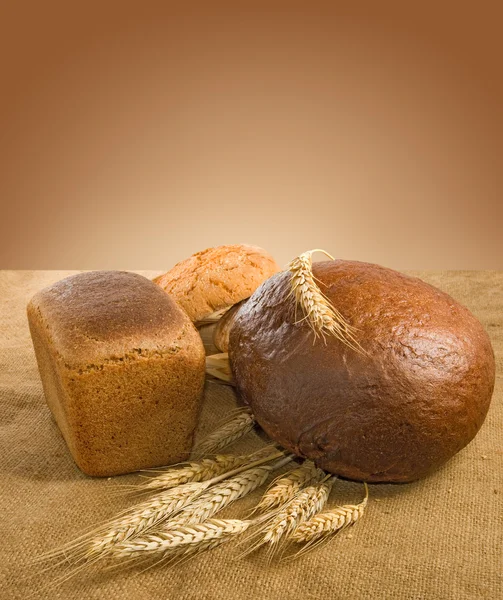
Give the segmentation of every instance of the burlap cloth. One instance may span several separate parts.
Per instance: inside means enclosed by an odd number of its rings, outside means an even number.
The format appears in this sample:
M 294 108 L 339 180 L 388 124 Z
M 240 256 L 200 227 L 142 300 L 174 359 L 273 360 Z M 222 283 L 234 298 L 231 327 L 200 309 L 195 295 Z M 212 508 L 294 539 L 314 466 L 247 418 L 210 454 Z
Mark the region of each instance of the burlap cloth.
M 363 520 L 321 548 L 294 562 L 267 564 L 263 552 L 238 561 L 236 547 L 222 547 L 175 568 L 156 567 L 144 572 L 80 575 L 53 591 L 43 587 L 63 572 L 58 567 L 41 574 L 28 561 L 40 553 L 68 541 L 85 528 L 109 518 L 133 501 L 117 495 L 118 484 L 138 480 L 135 474 L 106 480 L 83 476 L 73 462 L 44 400 L 25 315 L 26 302 L 36 291 L 70 272 L 0 272 L 0 473 L 0 598 L 23 598 L 31 594 L 39 598 L 111 598 L 226 599 L 257 598 L 285 600 L 376 598 L 431 599 L 499 598 L 503 596 L 502 575 L 503 490 L 502 481 L 503 396 L 502 378 L 503 342 L 503 273 L 475 272 L 415 273 L 465 303 L 483 323 L 492 338 L 498 366 L 496 388 L 488 418 L 475 440 L 442 469 L 425 480 L 408 485 L 371 485 L 369 508 Z M 208 383 L 201 426 L 203 433 L 235 403 L 231 389 Z M 357 502 L 362 496 L 362 485 L 340 481 L 335 485 L 334 501 Z M 243 499 L 230 515 L 240 514 L 255 501 L 255 497 Z M 264 443 L 256 435 L 243 443 L 247 448 L 257 447 Z

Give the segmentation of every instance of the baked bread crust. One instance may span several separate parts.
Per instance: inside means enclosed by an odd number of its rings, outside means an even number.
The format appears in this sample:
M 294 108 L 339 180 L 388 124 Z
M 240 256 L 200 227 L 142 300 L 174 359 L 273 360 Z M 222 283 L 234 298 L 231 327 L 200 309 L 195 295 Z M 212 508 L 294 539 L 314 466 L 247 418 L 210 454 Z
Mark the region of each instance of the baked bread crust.
M 27 309 L 31 333 L 47 402 L 78 466 L 89 475 L 108 476 L 178 462 L 187 458 L 192 446 L 192 439 L 199 412 L 205 373 L 205 353 L 199 334 L 188 317 L 168 295 L 146 278 L 129 272 L 101 271 L 78 274 L 58 282 L 35 295 Z
M 250 296 L 262 282 L 278 271 L 279 267 L 271 256 L 264 249 L 254 246 L 238 244 L 219 246 L 201 251 L 180 262 L 165 274 L 156 277 L 153 281 L 174 298 L 190 317 L 193 322 L 197 322 L 222 309 L 233 305 Z
M 422 281 L 376 265 L 350 261 L 331 261 L 313 264 L 313 272 L 325 294 L 351 325 L 357 328 L 356 337 L 367 354 L 358 353 L 334 338 L 318 339 L 313 345 L 313 334 L 308 324 L 299 320 L 290 291 L 290 273 L 282 272 L 267 280 L 239 311 L 230 333 L 229 353 L 234 377 L 241 396 L 250 405 L 259 423 L 271 438 L 298 455 L 310 458 L 327 471 L 352 479 L 379 482 L 402 482 L 415 480 L 438 468 L 471 441 L 481 426 L 487 413 L 495 381 L 494 354 L 487 334 L 477 319 L 466 309 L 446 294 Z
M 216 323 L 213 332 L 213 343 L 220 352 L 227 352 L 229 344 L 229 334 L 237 315 L 237 313 L 245 301 L 243 300 L 229 309 Z

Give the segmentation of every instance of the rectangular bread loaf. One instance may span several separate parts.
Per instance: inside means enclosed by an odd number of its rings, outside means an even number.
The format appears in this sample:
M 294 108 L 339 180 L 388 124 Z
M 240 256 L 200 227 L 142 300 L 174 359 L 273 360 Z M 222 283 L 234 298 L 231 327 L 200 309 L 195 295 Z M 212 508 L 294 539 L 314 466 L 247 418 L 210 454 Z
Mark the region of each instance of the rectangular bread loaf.
M 38 293 L 28 305 L 29 324 L 46 400 L 77 464 L 87 475 L 108 476 L 178 462 L 187 458 L 190 452 L 204 384 L 205 364 L 204 348 L 200 336 L 188 317 L 161 288 L 142 276 L 127 272 L 102 271 L 78 274 L 62 280 Z

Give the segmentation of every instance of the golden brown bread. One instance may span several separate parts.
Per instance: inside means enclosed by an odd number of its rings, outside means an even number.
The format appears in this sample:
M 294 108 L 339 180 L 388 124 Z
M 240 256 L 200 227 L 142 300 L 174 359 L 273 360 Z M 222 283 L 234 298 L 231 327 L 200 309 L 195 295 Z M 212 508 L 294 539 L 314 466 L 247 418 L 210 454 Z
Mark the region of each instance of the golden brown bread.
M 28 306 L 29 324 L 47 402 L 79 467 L 89 475 L 113 475 L 176 462 L 186 459 L 191 449 L 204 382 L 205 362 L 204 350 L 200 336 L 187 316 L 170 297 L 148 279 L 129 272 L 103 271 L 78 274 L 60 281 L 36 294 Z
M 202 320 L 215 312 L 233 305 L 250 296 L 261 283 L 280 269 L 275 261 L 266 251 L 259 247 L 241 244 L 210 248 L 197 253 L 176 265 L 169 271 L 153 280 L 176 300 L 194 322 Z
M 420 478 L 439 467 L 470 442 L 482 425 L 488 409 L 495 381 L 495 361 L 489 338 L 479 322 L 467 309 L 439 290 L 419 280 L 376 265 L 347 261 L 314 263 L 313 272 L 330 301 L 357 330 L 357 338 L 367 354 L 358 353 L 334 338 L 313 342 L 313 334 L 307 322 L 298 320 L 290 287 L 290 272 L 279 273 L 264 283 L 240 310 L 230 333 L 229 355 L 236 384 L 244 400 L 250 404 L 259 423 L 270 437 L 298 455 L 311 458 L 328 471 L 351 479 L 381 482 L 403 482 Z

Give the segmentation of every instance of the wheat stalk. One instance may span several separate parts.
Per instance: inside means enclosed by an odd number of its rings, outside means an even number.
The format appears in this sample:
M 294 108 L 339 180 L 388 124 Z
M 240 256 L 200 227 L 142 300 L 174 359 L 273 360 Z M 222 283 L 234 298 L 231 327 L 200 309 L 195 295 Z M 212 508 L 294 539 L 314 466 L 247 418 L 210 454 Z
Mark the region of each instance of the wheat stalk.
M 324 480 L 315 485 L 310 486 L 301 491 L 290 501 L 271 516 L 266 522 L 254 535 L 259 540 L 249 545 L 243 554 L 247 555 L 263 545 L 268 545 L 270 558 L 282 541 L 286 540 L 299 524 L 307 520 L 316 513 L 322 510 L 327 501 L 331 489 L 335 480 L 334 476 L 327 475 Z
M 255 418 L 249 408 L 243 408 L 233 417 L 206 437 L 194 450 L 195 456 L 201 456 L 207 454 L 212 454 L 231 444 L 245 435 L 252 430 L 255 424 Z
M 284 504 L 291 499 L 306 485 L 314 480 L 321 480 L 325 475 L 324 471 L 316 467 L 313 462 L 306 460 L 301 466 L 291 471 L 275 481 L 265 493 L 255 509 L 262 512 L 271 510 Z
M 206 325 L 217 323 L 229 309 L 231 307 L 225 307 L 205 317 L 198 321 L 194 322 L 195 328 L 199 328 Z
M 160 489 L 170 489 L 186 483 L 205 481 L 244 465 L 248 464 L 269 455 L 275 448 L 271 445 L 263 448 L 250 454 L 234 456 L 235 455 L 216 455 L 213 459 L 206 458 L 196 462 L 190 462 L 183 465 L 185 466 L 159 470 L 160 469 L 147 470 L 147 472 L 157 472 L 162 474 L 153 477 L 148 477 L 147 481 L 138 485 L 124 486 L 137 491 L 139 490 L 145 492 Z
M 178 514 L 174 521 L 167 522 L 166 527 L 170 527 L 175 523 L 177 527 L 179 524 L 200 523 L 212 517 L 218 512 L 232 503 L 250 493 L 265 483 L 268 476 L 272 471 L 281 467 L 292 459 L 292 456 L 288 456 L 271 465 L 264 465 L 247 470 L 232 478 L 227 479 L 221 483 L 213 486 Z
M 283 536 L 287 535 L 294 531 L 299 524 L 307 520 L 322 509 L 326 503 L 333 484 L 334 478 L 330 476 L 326 481 L 306 488 L 302 491 L 292 500 L 287 505 L 283 510 L 279 512 L 267 527 L 263 540 L 264 543 L 277 544 Z
M 122 543 L 114 547 L 114 558 L 124 558 L 145 557 L 146 554 L 159 554 L 174 553 L 186 555 L 210 549 L 234 538 L 248 529 L 252 522 L 248 520 L 226 519 L 209 519 L 203 523 L 188 525 L 180 525 L 170 530 L 160 531 L 142 538 Z
M 291 273 L 291 287 L 296 303 L 302 310 L 305 318 L 315 335 L 315 339 L 320 335 L 326 342 L 326 336 L 333 336 L 356 351 L 363 352 L 361 347 L 355 336 L 357 330 L 349 324 L 341 314 L 321 291 L 315 281 L 312 270 L 312 255 L 316 252 L 323 252 L 333 261 L 333 257 L 323 250 L 317 249 L 305 252 L 293 260 L 288 266 Z
M 314 542 L 332 535 L 362 518 L 368 501 L 368 487 L 365 482 L 365 489 L 366 495 L 362 502 L 356 505 L 344 505 L 316 515 L 310 520 L 300 524 L 295 530 L 291 539 L 299 543 Z
M 154 477 L 149 477 L 147 481 L 132 488 L 147 491 L 161 489 L 170 489 L 191 482 L 198 482 L 205 481 L 225 472 L 229 471 L 250 461 L 250 456 L 217 455 L 212 459 L 203 459 L 198 462 L 191 462 L 180 468 L 170 469 L 161 474 Z
M 219 483 L 225 479 L 234 477 L 242 472 L 259 466 L 277 458 L 284 457 L 284 452 L 276 451 L 263 457 L 203 482 L 185 484 L 173 489 L 162 492 L 151 499 L 137 506 L 133 511 L 124 513 L 120 518 L 112 521 L 109 525 L 105 534 L 92 541 L 88 550 L 85 555 L 88 559 L 104 556 L 117 544 L 142 533 L 158 525 L 178 513 L 192 502 L 208 488 Z
M 93 540 L 86 554 L 87 558 L 102 556 L 111 551 L 115 545 L 153 527 L 179 511 L 192 501 L 210 485 L 210 481 L 198 483 L 188 483 L 179 487 L 162 493 L 138 506 L 132 511 L 108 524 L 108 530 L 104 535 Z
M 228 353 L 224 353 L 214 354 L 206 357 L 206 374 L 222 382 L 230 385 L 234 385 L 234 381 L 229 361 Z
M 208 549 L 213 546 L 214 539 L 218 538 L 218 543 L 225 540 L 228 535 L 242 532 L 250 525 L 251 521 L 241 521 L 235 520 L 227 521 L 211 519 L 215 514 L 235 501 L 243 497 L 264 483 L 270 472 L 281 467 L 293 458 L 288 456 L 270 465 L 263 465 L 246 470 L 211 487 L 172 519 L 166 522 L 163 527 L 148 535 L 124 541 L 113 546 L 114 556 L 123 557 L 133 553 L 148 552 L 162 552 L 189 544 L 193 545 L 198 551 Z

